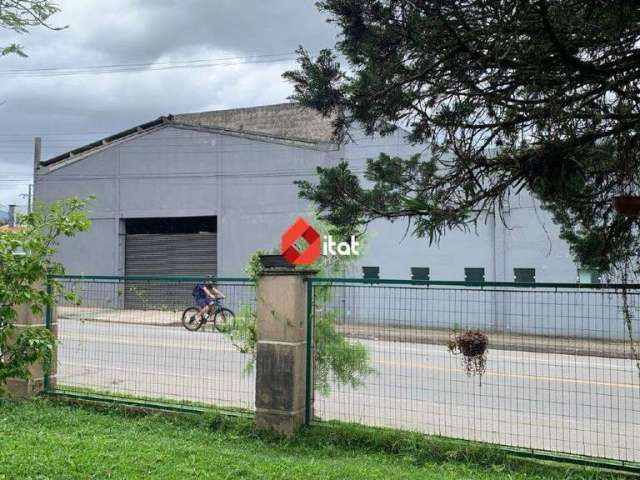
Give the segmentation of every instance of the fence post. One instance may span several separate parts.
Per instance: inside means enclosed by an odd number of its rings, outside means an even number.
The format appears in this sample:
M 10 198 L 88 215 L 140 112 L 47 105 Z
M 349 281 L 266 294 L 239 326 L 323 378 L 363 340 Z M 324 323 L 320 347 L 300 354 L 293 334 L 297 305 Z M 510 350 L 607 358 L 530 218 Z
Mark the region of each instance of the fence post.
M 51 370 L 48 374 L 44 371 L 43 367 L 39 362 L 32 364 L 29 368 L 31 375 L 30 379 L 11 378 L 6 381 L 6 397 L 17 400 L 28 399 L 50 388 L 55 383 L 56 361 L 54 352 L 54 357 L 52 361 Z M 55 306 L 47 308 L 44 315 L 36 315 L 31 311 L 31 307 L 25 304 L 15 307 L 17 315 L 15 322 L 16 330 L 35 327 L 45 327 L 51 329 L 57 337 L 57 324 L 55 310 Z M 47 285 L 47 291 L 51 294 L 51 287 L 49 283 Z
M 307 427 L 311 423 L 314 413 L 314 388 L 313 373 L 315 353 L 314 348 L 314 296 L 313 283 L 311 278 L 306 278 L 306 357 L 307 361 L 305 367 L 305 418 L 304 423 Z
M 271 429 L 286 434 L 291 434 L 298 430 L 305 422 L 307 379 L 307 291 L 305 278 L 315 273 L 314 271 L 266 271 L 258 278 L 256 291 L 257 307 L 256 394 L 256 424 L 260 427 Z
M 53 334 L 57 342 L 58 338 L 58 311 L 55 299 L 52 304 L 48 305 L 45 312 L 45 325 Z M 44 391 L 49 392 L 55 389 L 57 378 L 57 361 L 58 349 L 56 343 L 49 372 L 45 372 L 44 381 Z M 53 287 L 51 279 L 47 279 L 47 293 L 51 296 L 53 292 Z

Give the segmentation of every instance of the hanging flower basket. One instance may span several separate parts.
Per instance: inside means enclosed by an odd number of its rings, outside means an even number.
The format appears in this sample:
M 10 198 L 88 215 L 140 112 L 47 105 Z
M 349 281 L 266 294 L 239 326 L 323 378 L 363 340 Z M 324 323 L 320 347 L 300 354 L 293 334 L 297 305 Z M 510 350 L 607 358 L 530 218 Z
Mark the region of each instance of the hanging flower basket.
M 613 205 L 616 212 L 622 215 L 630 217 L 636 217 L 640 216 L 640 197 L 636 196 L 616 196 L 613 200 Z
M 467 331 L 450 339 L 448 346 L 449 351 L 454 354 L 462 354 L 465 373 L 470 376 L 477 375 L 481 377 L 484 373 L 486 368 L 486 353 L 488 346 L 488 336 L 479 330 L 467 330 Z

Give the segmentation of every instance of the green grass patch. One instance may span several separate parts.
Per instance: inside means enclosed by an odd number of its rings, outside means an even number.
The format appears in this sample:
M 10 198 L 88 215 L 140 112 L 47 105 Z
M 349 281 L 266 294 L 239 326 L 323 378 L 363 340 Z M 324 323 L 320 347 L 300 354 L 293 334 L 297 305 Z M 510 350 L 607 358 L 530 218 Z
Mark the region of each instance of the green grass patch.
M 185 400 L 177 400 L 169 399 L 165 397 L 138 395 L 93 388 L 62 385 L 58 384 L 54 392 L 50 393 L 53 396 L 59 395 L 99 402 L 115 402 L 127 405 L 147 406 L 153 408 L 180 411 L 180 410 L 196 412 L 203 412 L 214 411 L 230 415 L 253 415 L 253 411 L 245 408 L 228 406 L 223 408 L 219 407 L 215 407 L 208 403 Z
M 214 412 L 195 415 L 178 415 L 140 414 L 119 406 L 73 406 L 47 399 L 22 403 L 0 403 L 0 479 L 182 479 L 186 478 L 211 479 L 241 478 L 280 479 L 385 479 L 390 478 L 413 479 L 604 479 L 618 476 L 580 467 L 568 467 L 516 459 L 497 449 L 418 435 L 339 424 L 329 424 L 308 429 L 290 439 L 256 430 L 250 418 L 229 416 Z

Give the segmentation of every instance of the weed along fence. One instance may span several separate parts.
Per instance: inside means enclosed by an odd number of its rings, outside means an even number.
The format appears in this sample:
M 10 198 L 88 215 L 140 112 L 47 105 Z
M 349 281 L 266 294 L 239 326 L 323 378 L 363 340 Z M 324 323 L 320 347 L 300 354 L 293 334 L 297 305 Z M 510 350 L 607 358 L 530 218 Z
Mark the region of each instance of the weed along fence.
M 182 326 L 182 311 L 193 305 L 192 290 L 195 284 L 204 281 L 198 278 L 136 277 L 68 277 L 57 278 L 67 290 L 78 294 L 81 302 L 77 305 L 60 299 L 57 309 L 58 346 L 56 380 L 51 387 L 55 392 L 105 396 L 113 398 L 136 398 L 181 404 L 198 404 L 247 409 L 254 409 L 255 376 L 248 358 L 234 347 L 230 340 L 208 323 L 194 333 Z M 239 322 L 253 314 L 255 307 L 255 287 L 245 279 L 217 279 L 217 286 L 226 296 L 224 304 L 235 312 Z
M 60 300 L 53 322 L 59 338 L 56 375 L 48 383 L 49 391 L 60 394 L 168 404 L 191 408 L 195 405 L 256 411 L 256 423 L 287 432 L 314 421 L 337 420 L 485 442 L 527 451 L 587 456 L 640 467 L 640 340 L 640 290 L 637 286 L 489 283 L 316 278 L 311 271 L 266 271 L 255 286 L 246 279 L 216 279 L 217 288 L 226 294 L 225 305 L 236 313 L 232 324 L 217 329 L 209 323 L 195 333 L 182 326 L 182 310 L 192 305 L 191 289 L 201 279 L 158 277 L 62 277 L 57 279 L 82 299 L 78 305 Z
M 640 371 L 624 323 L 622 290 L 600 286 L 589 288 L 563 285 L 467 284 L 460 282 L 429 282 L 314 279 L 311 285 L 313 303 L 308 313 L 315 334 L 313 413 L 316 419 L 345 421 L 408 430 L 524 448 L 613 459 L 628 462 L 640 462 Z M 628 290 L 627 297 L 636 344 L 640 348 L 639 290 Z M 343 365 L 337 376 L 330 370 L 326 356 L 329 348 L 342 348 Z M 340 345 L 322 340 L 342 335 L 348 342 Z

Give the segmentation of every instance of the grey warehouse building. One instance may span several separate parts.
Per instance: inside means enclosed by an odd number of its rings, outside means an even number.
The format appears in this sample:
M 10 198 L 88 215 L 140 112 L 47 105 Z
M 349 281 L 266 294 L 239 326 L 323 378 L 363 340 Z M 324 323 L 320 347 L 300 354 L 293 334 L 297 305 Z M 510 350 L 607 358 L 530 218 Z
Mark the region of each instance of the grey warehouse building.
M 165 116 L 39 163 L 36 172 L 35 194 L 38 201 L 47 202 L 68 196 L 96 196 L 91 208 L 92 230 L 62 242 L 59 257 L 70 274 L 101 275 L 196 275 L 241 276 L 248 258 L 256 249 L 277 247 L 282 233 L 298 216 L 306 216 L 311 207 L 298 197 L 294 180 L 314 178 L 316 166 L 330 166 L 346 159 L 354 171 L 363 172 L 367 160 L 382 152 L 402 156 L 418 153 L 429 155 L 425 146 L 408 144 L 401 129 L 389 136 L 368 136 L 356 128 L 351 133 L 352 140 L 343 144 L 333 143 L 331 122 L 315 112 L 289 103 L 249 108 Z M 360 266 L 377 266 L 383 278 L 408 278 L 412 267 L 429 268 L 431 279 L 460 281 L 470 277 L 501 281 L 534 279 L 538 282 L 576 282 L 577 270 L 565 243 L 557 238 L 557 228 L 526 194 L 513 199 L 505 226 L 490 213 L 475 232 L 452 231 L 436 245 L 406 235 L 406 223 L 377 222 L 370 227 L 372 235 Z M 359 267 L 352 274 L 361 276 Z

